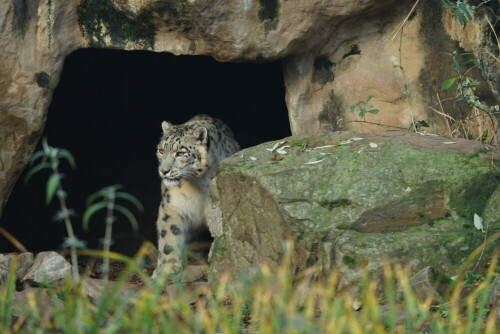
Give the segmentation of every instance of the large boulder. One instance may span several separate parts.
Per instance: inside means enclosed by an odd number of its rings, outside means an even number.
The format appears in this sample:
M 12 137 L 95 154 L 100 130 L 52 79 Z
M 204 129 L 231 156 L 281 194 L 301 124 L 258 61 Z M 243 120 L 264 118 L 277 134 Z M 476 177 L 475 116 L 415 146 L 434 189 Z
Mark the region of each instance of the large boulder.
M 361 277 L 363 268 L 376 277 L 381 277 L 383 258 L 409 265 L 414 272 L 430 266 L 451 276 L 470 253 L 484 241 L 484 234 L 474 227 L 474 214 L 484 217 L 484 225 L 488 235 L 500 229 L 500 206 L 497 205 L 500 180 L 500 150 L 477 142 L 464 140 L 452 140 L 437 136 L 428 136 L 402 131 L 361 134 L 340 132 L 319 136 L 291 136 L 272 152 L 275 141 L 244 150 L 223 161 L 211 190 L 214 203 L 220 207 L 221 215 L 213 214 L 209 226 L 215 237 L 210 256 L 210 279 L 216 279 L 225 272 L 237 275 L 263 263 L 276 267 L 282 259 L 286 240 L 291 239 L 295 245 L 293 265 L 297 271 L 316 265 L 324 275 L 334 268 L 340 271 L 342 284 L 352 288 Z

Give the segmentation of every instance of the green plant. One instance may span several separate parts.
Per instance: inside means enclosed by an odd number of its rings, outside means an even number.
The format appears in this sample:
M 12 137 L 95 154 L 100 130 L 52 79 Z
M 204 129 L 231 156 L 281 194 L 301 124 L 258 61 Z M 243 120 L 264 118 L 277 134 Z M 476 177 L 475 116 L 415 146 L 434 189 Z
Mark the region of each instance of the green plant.
M 468 20 L 472 20 L 473 18 L 472 14 L 476 8 L 476 7 L 468 4 L 467 1 L 463 0 L 452 1 L 448 0 L 441 0 L 443 4 L 443 7 L 452 9 L 452 14 L 458 19 L 463 28 L 465 28 Z
M 375 107 L 369 104 L 370 100 L 374 97 L 370 96 L 368 96 L 368 97 L 365 101 L 361 101 L 354 105 L 350 105 L 350 111 L 355 114 L 359 111 L 359 112 L 358 116 L 364 120 L 367 113 L 376 114 L 380 111 L 377 109 L 370 109 Z
M 413 122 L 409 125 L 408 130 L 409 131 L 417 131 L 419 128 L 424 127 L 429 127 L 428 123 L 424 120 L 420 121 Z
M 113 212 L 117 211 L 123 214 L 131 225 L 135 232 L 138 228 L 138 224 L 136 219 L 132 213 L 125 207 L 116 203 L 116 199 L 124 199 L 134 204 L 139 211 L 143 212 L 143 207 L 139 200 L 132 195 L 118 190 L 122 188 L 120 185 L 115 185 L 106 187 L 91 195 L 87 201 L 87 208 L 83 216 L 83 227 L 87 232 L 90 219 L 98 210 L 106 209 L 105 224 L 106 224 L 105 235 L 103 241 L 103 247 L 104 255 L 109 254 L 112 241 L 112 226 L 116 219 Z M 109 265 L 109 257 L 105 255 L 103 263 L 103 274 L 106 280 L 108 279 Z
M 490 291 L 498 256 L 493 257 L 484 279 L 474 286 L 464 295 L 465 269 L 480 252 L 480 248 L 471 254 L 459 271 L 453 289 L 445 296 L 439 305 L 433 305 L 431 299 L 419 299 L 412 290 L 408 271 L 401 266 L 386 263 L 383 267 L 383 294 L 379 290 L 377 284 L 365 275 L 359 284 L 361 293 L 356 299 L 340 286 L 340 274 L 334 270 L 325 279 L 317 279 L 318 268 L 310 268 L 298 276 L 293 275 L 293 247 L 286 248 L 282 264 L 272 268 L 264 264 L 234 279 L 224 276 L 214 283 L 212 289 L 199 285 L 192 289 L 182 290 L 173 298 L 162 293 L 163 283 L 149 279 L 143 268 L 144 258 L 154 247 L 147 242 L 132 259 L 115 253 L 109 253 L 110 257 L 125 264 L 118 280 L 107 286 L 99 295 L 89 298 L 85 279 L 77 283 L 67 280 L 60 288 L 48 287 L 44 296 L 32 291 L 28 293 L 28 302 L 16 307 L 16 313 L 22 315 L 12 319 L 15 285 L 15 267 L 11 267 L 7 282 L 0 289 L 0 333 L 16 333 L 239 333 L 243 332 L 262 333 L 381 333 L 430 333 L 437 334 L 476 333 L 495 334 L 497 327 L 496 313 L 486 303 Z M 132 276 L 143 281 L 143 287 L 136 286 L 131 293 L 130 280 Z M 91 256 L 103 256 L 102 252 L 84 250 L 83 254 Z M 37 303 L 44 300 L 43 309 Z M 489 242 L 494 242 L 496 238 L 490 238 Z
M 484 275 L 483 275 L 479 273 L 475 273 L 474 271 L 471 271 L 469 270 L 465 272 L 464 277 L 464 286 L 468 287 L 472 286 L 477 283 L 482 279 L 484 279 Z
M 448 90 L 456 84 L 457 94 L 455 98 L 455 102 L 465 102 L 471 110 L 471 117 L 475 118 L 479 126 L 479 130 L 478 139 L 484 142 L 489 136 L 498 145 L 496 134 L 498 130 L 498 122 L 493 115 L 500 111 L 500 105 L 495 105 L 490 107 L 486 103 L 482 102 L 476 94 L 476 90 L 482 84 L 468 74 L 475 68 L 483 71 L 483 68 L 479 61 L 471 56 L 472 54 L 467 52 L 461 53 L 455 51 L 451 53 L 444 53 L 452 58 L 452 66 L 457 76 L 446 79 L 441 85 L 441 89 Z M 461 64 L 458 57 L 470 57 Z M 468 66 L 465 70 L 461 67 Z
M 75 281 L 79 281 L 78 264 L 76 248 L 85 248 L 85 243 L 77 238 L 74 233 L 71 218 L 75 213 L 74 210 L 68 208 L 66 201 L 67 194 L 63 189 L 61 180 L 65 177 L 59 170 L 60 163 L 65 160 L 74 169 L 76 166 L 74 158 L 68 150 L 52 147 L 48 145 L 45 137 L 42 142 L 42 149 L 34 153 L 30 161 L 31 168 L 27 173 L 24 181 L 27 183 L 32 176 L 38 172 L 45 169 L 50 169 L 51 173 L 46 184 L 46 202 L 47 206 L 51 202 L 55 195 L 58 199 L 60 210 L 54 215 L 54 221 L 59 222 L 64 221 L 68 237 L 64 240 L 63 247 L 70 247 L 72 269 L 72 276 Z M 40 161 L 35 165 L 38 160 Z

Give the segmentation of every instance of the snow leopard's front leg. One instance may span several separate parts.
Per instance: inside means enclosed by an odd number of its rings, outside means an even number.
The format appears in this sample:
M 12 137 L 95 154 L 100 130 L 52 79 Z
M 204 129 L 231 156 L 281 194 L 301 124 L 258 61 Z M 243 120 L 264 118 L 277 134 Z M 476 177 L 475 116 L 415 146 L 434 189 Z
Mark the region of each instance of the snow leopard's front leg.
M 185 224 L 176 208 L 171 205 L 170 195 L 168 190 L 164 190 L 157 220 L 158 244 L 158 252 L 159 250 L 157 267 L 153 274 L 153 279 L 159 276 L 163 273 L 173 274 L 181 271 L 183 267 L 182 260 L 182 255 L 185 239 Z

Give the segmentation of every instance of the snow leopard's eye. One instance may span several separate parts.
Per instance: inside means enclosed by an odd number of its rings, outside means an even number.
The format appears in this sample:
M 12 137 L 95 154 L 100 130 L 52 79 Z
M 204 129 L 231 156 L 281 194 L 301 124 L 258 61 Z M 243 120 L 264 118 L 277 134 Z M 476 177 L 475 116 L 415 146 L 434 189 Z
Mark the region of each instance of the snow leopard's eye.
M 184 151 L 177 151 L 175 155 L 177 157 L 183 156 L 186 152 Z

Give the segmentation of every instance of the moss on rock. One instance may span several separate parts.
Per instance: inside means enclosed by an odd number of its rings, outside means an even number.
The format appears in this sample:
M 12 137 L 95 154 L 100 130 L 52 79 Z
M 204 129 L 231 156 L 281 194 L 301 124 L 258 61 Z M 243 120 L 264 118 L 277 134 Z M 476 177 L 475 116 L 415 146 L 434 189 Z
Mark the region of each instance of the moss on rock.
M 154 26 L 150 20 L 150 16 L 147 12 L 143 12 L 133 17 L 113 6 L 112 0 L 82 0 L 78 8 L 78 17 L 80 26 L 85 37 L 91 47 L 107 47 L 111 46 L 119 48 L 124 47 L 127 42 L 131 42 L 145 49 L 153 49 L 155 35 Z
M 276 28 L 278 22 L 279 10 L 280 5 L 279 0 L 259 0 L 260 8 L 258 13 L 258 17 L 263 23 L 267 32 Z
M 491 221 L 500 216 L 500 205 L 495 205 L 500 182 L 500 153 L 491 147 L 493 156 L 483 157 L 482 144 L 460 139 L 455 146 L 443 144 L 448 139 L 437 137 L 426 137 L 406 132 L 386 132 L 375 134 L 334 133 L 322 136 L 287 137 L 283 154 L 269 151 L 276 142 L 265 143 L 245 150 L 227 159 L 221 164 L 217 178 L 224 223 L 225 245 L 251 244 L 249 248 L 227 246 L 235 263 L 227 267 L 242 270 L 240 262 L 277 262 L 279 245 L 283 238 L 283 231 L 289 231 L 303 260 L 295 262 L 298 270 L 317 263 L 322 268 L 340 267 L 345 285 L 360 279 L 360 268 L 364 267 L 373 273 L 381 273 L 381 260 L 384 256 L 412 265 L 416 271 L 429 264 L 451 275 L 468 254 L 485 240 L 483 234 L 473 227 L 473 216 L 487 214 Z M 248 251 L 266 244 L 275 245 L 267 250 Z M 491 226 L 490 232 L 500 229 L 499 223 Z M 274 234 L 272 226 L 280 226 L 278 234 Z M 250 235 L 242 235 L 241 231 L 252 231 Z M 308 142 L 307 147 L 294 144 Z M 252 252 L 258 254 L 258 259 L 252 258 Z M 214 257 L 214 263 L 220 261 Z

